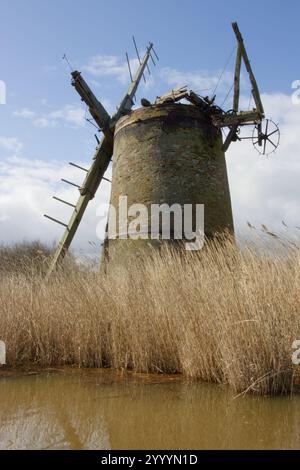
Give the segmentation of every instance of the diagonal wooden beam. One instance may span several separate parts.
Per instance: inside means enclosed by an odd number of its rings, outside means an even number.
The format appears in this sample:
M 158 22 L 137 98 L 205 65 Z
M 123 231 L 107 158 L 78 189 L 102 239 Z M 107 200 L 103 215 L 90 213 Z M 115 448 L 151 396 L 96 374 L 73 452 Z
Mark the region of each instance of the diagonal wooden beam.
M 72 84 L 80 96 L 82 100 L 86 103 L 89 108 L 90 113 L 96 122 L 103 133 L 109 132 L 109 127 L 111 118 L 103 106 L 98 100 L 93 93 L 83 78 L 80 72 L 74 70 L 71 74 L 73 79 Z
M 238 127 L 238 125 L 236 124 L 231 127 L 227 136 L 224 143 L 223 144 L 222 149 L 225 153 L 227 151 L 236 134 Z
M 123 98 L 116 114 L 112 117 L 113 124 L 124 114 L 129 113 L 134 103 L 133 100 L 137 89 L 146 67 L 151 54 L 151 50 L 153 49 L 153 43 L 150 43 L 146 50 L 146 52 L 139 66 L 129 87 L 126 94 Z
M 106 171 L 112 156 L 113 148 L 113 141 L 105 136 L 96 150 L 92 164 L 84 182 L 83 186 L 80 190 L 80 196 L 73 211 L 70 219 L 61 238 L 48 269 L 47 276 L 47 279 L 55 269 L 58 263 L 62 261 L 66 254 L 74 237 L 80 223 L 85 212 L 87 205 L 94 196 Z
M 258 111 L 263 119 L 264 115 L 264 109 L 262 104 L 258 87 L 255 77 L 253 73 L 249 59 L 245 48 L 243 38 L 239 30 L 237 23 L 233 21 L 232 27 L 237 39 L 239 47 L 240 47 L 241 55 L 245 64 L 246 70 L 247 70 L 252 87 L 252 92 L 253 96 L 256 106 L 257 111 Z

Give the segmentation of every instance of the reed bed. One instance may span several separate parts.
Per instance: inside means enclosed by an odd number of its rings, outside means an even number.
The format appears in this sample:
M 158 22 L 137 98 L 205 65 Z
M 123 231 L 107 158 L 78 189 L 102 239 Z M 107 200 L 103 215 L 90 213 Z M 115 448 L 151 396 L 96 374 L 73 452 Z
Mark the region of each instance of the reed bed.
M 300 251 L 295 247 L 290 249 L 282 256 L 259 254 L 252 248 L 238 249 L 231 240 L 207 244 L 205 249 L 197 253 L 179 253 L 169 248 L 153 253 L 142 265 L 118 268 L 107 274 L 79 268 L 72 262 L 66 270 L 58 272 L 46 283 L 43 279 L 40 268 L 34 271 L 31 264 L 30 271 L 10 270 L 0 277 L 0 338 L 6 342 L 8 365 L 14 367 L 36 364 L 40 367 L 70 365 L 81 367 L 106 367 L 143 372 L 178 373 L 193 379 L 230 385 L 236 393 L 283 394 L 292 392 L 294 371 L 291 360 L 293 340 L 300 339 L 300 318 L 299 314 L 300 296 Z

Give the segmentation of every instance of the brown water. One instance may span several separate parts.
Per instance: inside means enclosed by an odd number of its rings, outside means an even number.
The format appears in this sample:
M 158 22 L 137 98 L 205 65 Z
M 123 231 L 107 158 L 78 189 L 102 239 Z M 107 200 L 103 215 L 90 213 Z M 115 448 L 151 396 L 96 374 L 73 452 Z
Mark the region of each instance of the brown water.
M 227 388 L 184 381 L 175 377 L 162 378 L 150 376 L 124 375 L 108 372 L 89 371 L 81 373 L 44 373 L 40 375 L 0 379 L 0 449 L 280 449 L 300 449 L 300 397 L 286 398 L 261 398 L 248 396 L 234 399 L 232 392 Z

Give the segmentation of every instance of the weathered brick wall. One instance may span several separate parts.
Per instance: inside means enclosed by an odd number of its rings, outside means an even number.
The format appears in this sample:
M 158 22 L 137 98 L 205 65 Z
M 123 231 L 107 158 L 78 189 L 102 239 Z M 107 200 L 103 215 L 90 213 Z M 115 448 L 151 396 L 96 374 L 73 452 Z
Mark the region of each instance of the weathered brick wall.
M 166 203 L 205 204 L 205 234 L 210 237 L 227 229 L 233 233 L 233 223 L 230 197 L 224 153 L 221 149 L 222 143 L 221 133 L 216 130 L 207 119 L 195 106 L 180 104 L 168 104 L 135 110 L 128 116 L 121 118 L 116 125 L 114 145 L 111 203 L 117 208 L 120 195 L 128 195 L 128 204 L 141 203 L 146 205 Z M 131 256 L 137 246 L 143 247 L 150 241 L 114 240 L 108 242 L 106 246 L 109 258 L 116 258 L 121 262 L 123 257 Z

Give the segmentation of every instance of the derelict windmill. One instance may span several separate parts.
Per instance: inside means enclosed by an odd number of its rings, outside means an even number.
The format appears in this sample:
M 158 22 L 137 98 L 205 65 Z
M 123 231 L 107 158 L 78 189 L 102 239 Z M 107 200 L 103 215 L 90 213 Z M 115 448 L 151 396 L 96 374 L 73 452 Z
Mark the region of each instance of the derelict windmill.
M 74 209 L 68 224 L 63 223 L 45 214 L 46 217 L 64 226 L 65 230 L 49 267 L 48 274 L 50 274 L 56 266 L 64 257 L 75 235 L 89 201 L 94 198 L 96 192 L 102 180 L 110 162 L 113 152 L 114 129 L 116 123 L 120 117 L 130 112 L 134 104 L 134 97 L 140 81 L 144 74 L 145 69 L 148 65 L 148 61 L 150 57 L 155 64 L 152 53 L 158 58 L 153 47 L 153 43 L 150 43 L 141 62 L 139 56 L 139 67 L 133 79 L 128 60 L 128 64 L 131 78 L 131 83 L 124 97 L 121 102 L 115 115 L 111 118 L 103 106 L 97 99 L 78 71 L 73 71 L 71 74 L 73 79 L 72 83 L 82 100 L 87 104 L 90 113 L 102 132 L 103 136 L 96 149 L 91 166 L 89 170 L 82 168 L 87 174 L 82 186 L 78 187 L 80 194 L 79 198 L 76 204 L 72 204 L 57 198 L 61 202 L 70 206 Z
M 155 203 L 201 203 L 205 205 L 205 234 L 209 237 L 226 230 L 233 232 L 233 223 L 230 196 L 225 159 L 225 153 L 233 141 L 251 138 L 255 147 L 264 155 L 279 145 L 279 129 L 270 119 L 264 122 L 264 111 L 259 91 L 237 23 L 232 24 L 237 41 L 237 50 L 233 90 L 233 105 L 231 110 L 226 111 L 215 105 L 215 97 L 202 97 L 184 87 L 172 90 L 164 95 L 157 98 L 153 104 L 144 99 L 140 102 L 143 107 L 132 111 L 135 93 L 148 65 L 150 58 L 155 66 L 154 58 L 159 60 L 151 42 L 148 46 L 144 56 L 141 60 L 134 40 L 139 66 L 133 78 L 131 71 L 127 54 L 126 54 L 131 81 L 130 85 L 114 116 L 110 117 L 105 109 L 92 92 L 78 71 L 72 71 L 72 83 L 81 98 L 88 106 L 90 113 L 103 135 L 101 142 L 99 142 L 89 170 L 82 169 L 87 172 L 82 186 L 78 187 L 80 195 L 76 205 L 55 197 L 55 199 L 72 207 L 73 211 L 69 223 L 64 223 L 46 215 L 50 219 L 64 226 L 65 230 L 52 260 L 48 272 L 48 276 L 63 259 L 71 243 L 89 202 L 94 197 L 114 153 L 112 180 L 111 203 L 117 207 L 119 195 L 124 193 L 128 198 L 128 204 L 141 203 L 148 205 Z M 140 240 L 116 240 L 106 241 L 105 252 L 109 260 L 117 259 L 121 263 L 137 251 Z M 244 62 L 250 81 L 255 108 L 250 111 L 239 111 L 240 79 L 242 61 Z M 239 132 L 243 126 L 253 126 L 252 137 L 240 137 Z M 224 142 L 221 131 L 227 128 L 228 132 Z M 189 104 L 180 103 L 184 98 Z

